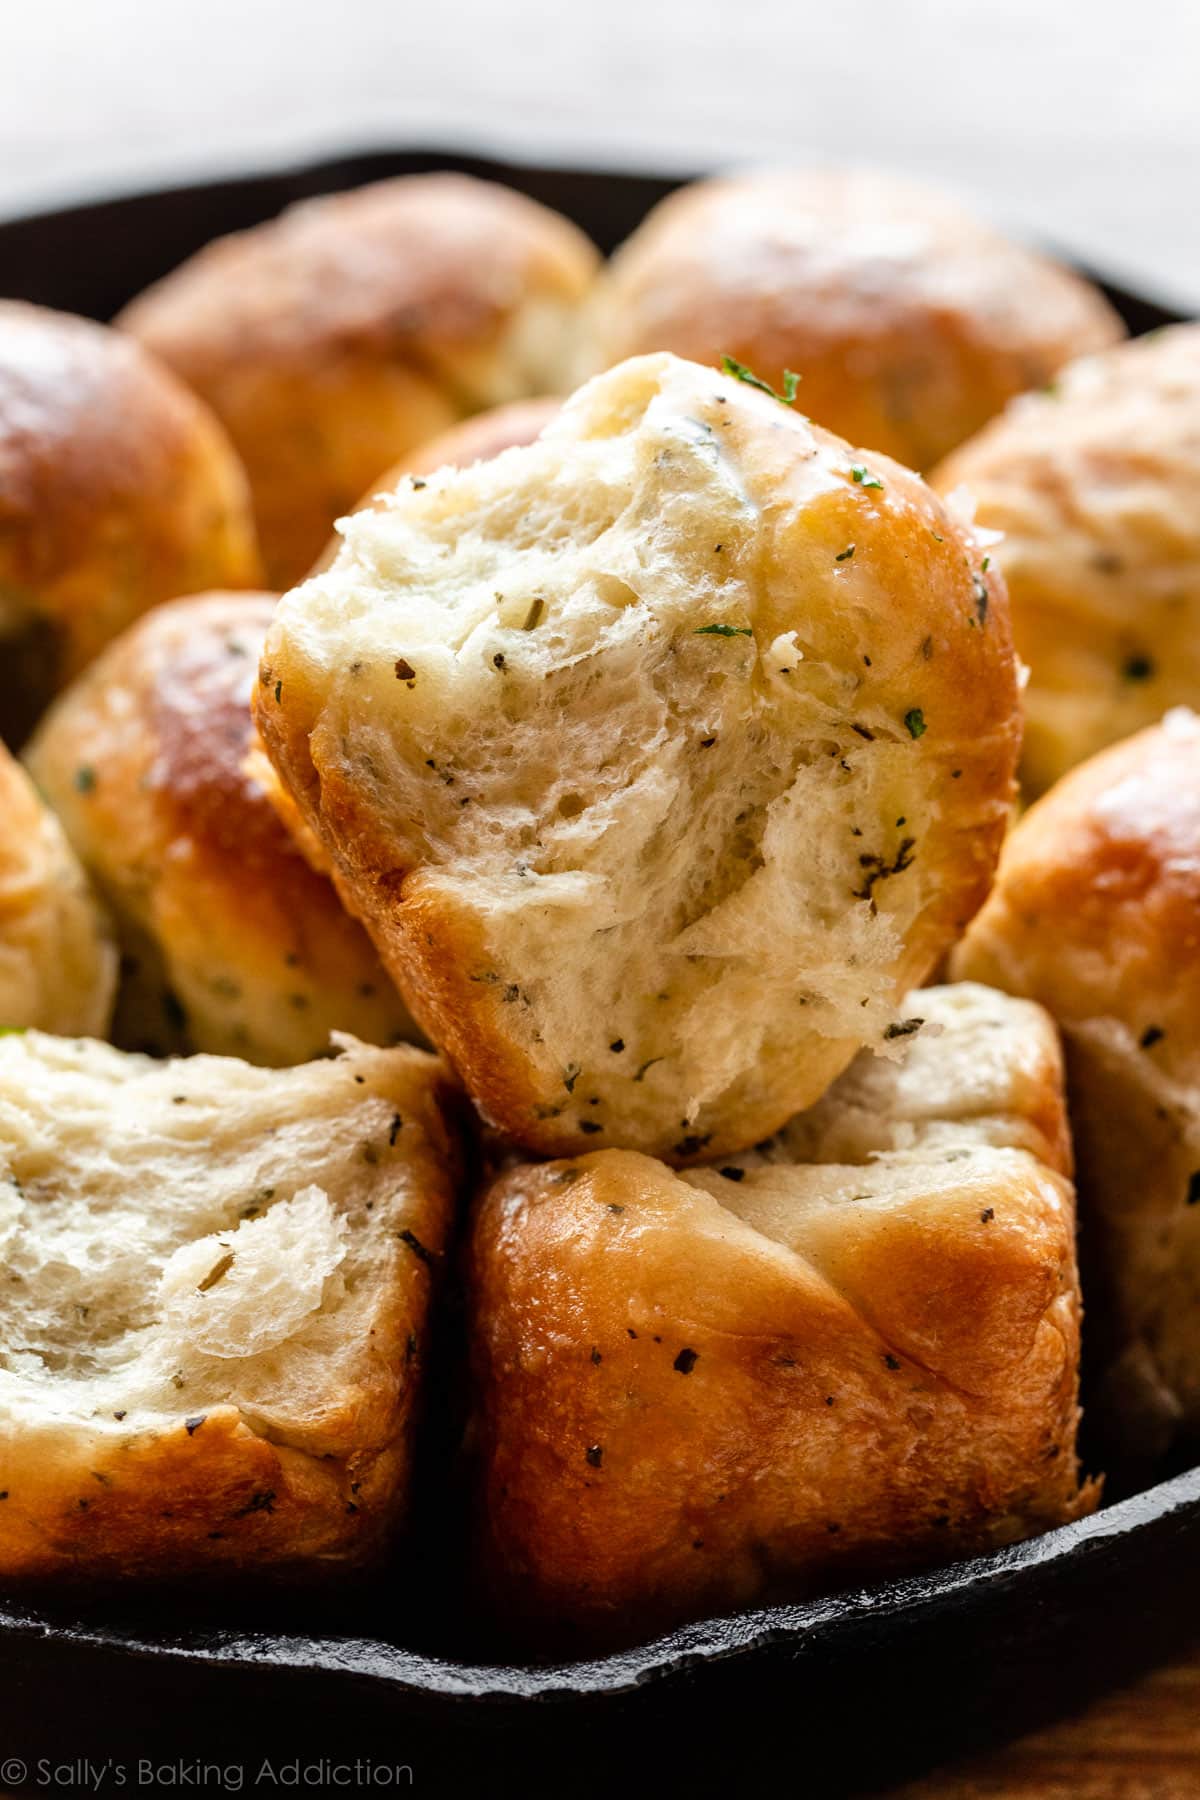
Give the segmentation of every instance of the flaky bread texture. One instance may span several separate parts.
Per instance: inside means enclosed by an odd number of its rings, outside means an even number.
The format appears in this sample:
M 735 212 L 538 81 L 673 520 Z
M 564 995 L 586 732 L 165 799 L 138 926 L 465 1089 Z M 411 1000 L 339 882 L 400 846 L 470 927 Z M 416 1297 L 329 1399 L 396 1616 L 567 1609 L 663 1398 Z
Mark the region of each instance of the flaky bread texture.
M 859 454 L 754 388 L 666 355 L 633 360 L 582 388 L 532 446 L 399 487 L 388 509 L 344 521 L 346 545 L 334 568 L 283 597 L 267 638 L 254 708 L 267 751 L 426 1031 L 448 1053 L 485 1116 L 531 1149 L 554 1155 L 614 1142 L 684 1162 L 751 1144 L 821 1094 L 863 1044 L 891 1053 L 898 997 L 925 975 L 985 897 L 1004 827 L 1021 728 L 1004 593 L 968 530 L 906 470 Z
M 1007 843 L 994 892 L 952 959 L 955 972 L 1038 1000 L 1057 1018 L 1064 1036 L 1092 1303 L 1090 1347 L 1101 1370 L 1098 1408 L 1117 1447 L 1136 1453 L 1160 1453 L 1177 1434 L 1194 1439 L 1200 1431 L 1200 882 L 1200 720 L 1180 708 L 1158 725 L 1099 754 L 1064 779 L 1023 817 Z
M 0 682 L 8 729 L 33 722 L 34 702 L 75 675 L 125 626 L 156 602 L 212 586 L 253 587 L 260 573 L 246 478 L 225 433 L 212 414 L 166 367 L 120 333 L 72 316 L 12 301 L 0 301 Z
M 249 470 L 270 582 L 279 587 L 297 580 L 310 568 L 338 517 L 396 460 L 468 414 L 524 396 L 563 391 L 574 352 L 576 308 L 596 272 L 597 253 L 583 234 L 563 217 L 506 187 L 451 173 L 403 177 L 293 206 L 272 222 L 213 242 L 123 310 L 118 323 L 168 362 L 222 417 Z
M 53 813 L 42 802 L 25 772 L 0 744 L 0 1031 L 35 1027 L 53 1033 L 100 1035 L 107 1030 L 116 989 L 117 955 L 111 927 Z
M 100 1045 L 33 1034 L 0 1040 L 0 1207 L 7 1270 L 0 1316 L 0 1572 L 6 1577 L 177 1575 L 213 1566 L 299 1569 L 359 1561 L 375 1553 L 398 1521 L 406 1498 L 415 1403 L 427 1342 L 431 1281 L 445 1254 L 459 1159 L 442 1111 L 448 1092 L 441 1064 L 415 1049 L 380 1051 L 344 1039 L 341 1056 L 280 1073 L 210 1056 L 159 1064 Z
M 424 476 L 444 467 L 465 468 L 476 462 L 489 460 L 506 449 L 532 443 L 561 410 L 563 400 L 557 396 L 543 396 L 495 407 L 469 418 L 421 445 L 390 470 L 379 485 L 386 492 L 394 489 L 403 475 Z
M 59 698 L 26 751 L 29 766 L 57 811 L 79 856 L 108 900 L 122 930 L 126 974 L 117 1023 L 117 1039 L 128 1048 L 162 1051 L 186 1047 L 278 1066 L 322 1055 L 335 1029 L 382 1044 L 413 1037 L 416 1028 L 361 925 L 347 914 L 328 878 L 312 869 L 246 765 L 254 734 L 249 707 L 262 643 L 276 600 L 265 593 L 215 593 L 160 606 L 125 633 Z
M 1200 324 L 1162 330 L 1070 366 L 1046 392 L 1025 397 L 934 472 L 933 481 L 944 493 L 963 486 L 974 498 L 980 524 L 1004 533 L 995 555 L 1009 583 L 1017 648 L 1030 669 L 1021 783 L 1034 796 L 1096 751 L 1155 722 L 1173 705 L 1200 705 L 1200 431 Z
M 899 1065 L 862 1056 L 816 1108 L 752 1154 L 681 1175 L 646 1157 L 620 1150 L 510 1171 L 482 1198 L 469 1257 L 481 1562 L 503 1612 L 543 1636 L 574 1629 L 587 1638 L 633 1637 L 674 1622 L 976 1552 L 1035 1533 L 1092 1509 L 1097 1490 L 1080 1486 L 1075 1451 L 1080 1307 L 1059 1051 L 1053 1027 L 1040 1009 L 968 984 L 911 994 L 909 1054 Z
M 587 372 L 635 354 L 665 349 L 711 365 L 732 354 L 778 388 L 787 368 L 802 375 L 801 405 L 825 427 L 924 471 L 978 429 L 1016 393 L 1042 385 L 1070 358 L 1104 347 L 1125 335 L 1121 321 L 1096 288 L 1059 264 L 1008 241 L 936 191 L 867 171 L 775 169 L 694 183 L 660 202 L 611 261 L 593 296 Z
M 405 476 L 423 477 L 444 467 L 464 468 L 480 460 L 488 460 L 508 448 L 532 443 L 561 409 L 562 400 L 548 396 L 508 403 L 474 415 L 421 444 L 372 483 L 353 510 L 386 510 L 392 493 Z M 336 530 L 311 572 L 316 574 L 331 566 L 341 550 L 342 538 Z

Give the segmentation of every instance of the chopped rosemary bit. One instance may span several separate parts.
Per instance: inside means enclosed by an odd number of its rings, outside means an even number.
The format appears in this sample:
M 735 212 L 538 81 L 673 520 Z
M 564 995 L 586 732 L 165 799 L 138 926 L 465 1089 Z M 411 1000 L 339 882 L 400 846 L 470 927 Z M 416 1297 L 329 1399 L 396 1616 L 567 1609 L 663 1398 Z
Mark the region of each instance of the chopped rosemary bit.
M 904 715 L 904 723 L 912 739 L 917 739 L 923 735 L 927 728 L 923 713 L 920 708 L 912 708 Z
M 785 369 L 783 373 L 783 392 L 779 393 L 771 385 L 756 374 L 746 365 L 726 354 L 722 356 L 721 365 L 723 372 L 789 406 L 794 403 L 801 377 L 792 371 Z
M 722 623 L 711 623 L 695 630 L 693 635 L 712 635 L 724 637 L 734 637 L 739 635 L 754 636 L 751 628 L 741 628 Z
M 884 1031 L 884 1040 L 891 1041 L 916 1034 L 924 1024 L 924 1019 L 920 1017 L 915 1017 L 904 1020 L 891 1022 Z
M 197 1285 L 197 1291 L 206 1292 L 218 1283 L 228 1272 L 233 1267 L 235 1260 L 235 1254 L 229 1251 L 221 1257 L 209 1272 Z

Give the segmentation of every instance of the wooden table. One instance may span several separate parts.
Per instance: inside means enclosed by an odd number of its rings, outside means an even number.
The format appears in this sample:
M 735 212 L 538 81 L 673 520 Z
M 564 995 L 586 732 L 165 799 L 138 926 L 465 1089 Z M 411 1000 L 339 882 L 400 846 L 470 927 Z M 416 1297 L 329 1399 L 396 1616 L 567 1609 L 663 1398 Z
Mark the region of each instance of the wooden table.
M 1154 1672 L 1132 1686 L 1103 1699 L 1080 1716 L 1027 1736 L 1005 1749 L 950 1766 L 933 1775 L 890 1791 L 885 1800 L 1066 1800 L 1196 1800 L 1200 1793 L 1200 1646 L 1190 1656 Z

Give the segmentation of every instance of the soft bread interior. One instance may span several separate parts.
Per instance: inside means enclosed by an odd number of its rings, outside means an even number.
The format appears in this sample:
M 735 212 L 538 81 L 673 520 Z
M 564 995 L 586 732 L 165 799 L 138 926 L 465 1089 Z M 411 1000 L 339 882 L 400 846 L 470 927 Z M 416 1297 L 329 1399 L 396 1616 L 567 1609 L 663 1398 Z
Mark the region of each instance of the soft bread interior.
M 975 854 L 948 847 L 942 817 L 954 742 L 917 739 L 924 718 L 897 705 L 899 650 L 889 643 L 896 569 L 841 553 L 857 534 L 889 531 L 866 515 L 875 503 L 801 420 L 776 402 L 670 357 L 633 361 L 580 391 L 535 445 L 398 489 L 387 508 L 343 522 L 346 546 L 333 568 L 284 599 L 267 645 L 258 704 L 268 744 L 313 822 L 323 823 L 353 881 L 374 886 L 376 920 L 402 894 L 474 923 L 468 979 L 508 1003 L 503 1027 L 565 1112 L 597 1106 L 584 1129 L 601 1131 L 613 1096 L 626 1142 L 644 1141 L 642 1115 L 677 1111 L 683 1137 L 707 1103 L 759 1082 L 762 1068 L 812 1064 L 802 1102 L 817 1096 L 861 1043 L 887 1049 L 895 997 L 927 969 L 928 945 L 908 953 L 916 920 L 944 898 L 941 859 Z M 913 529 L 915 555 L 935 557 L 953 526 Z M 272 708 L 306 733 L 301 757 L 280 746 Z M 893 494 L 910 479 L 888 465 Z
M 0 1319 L 0 1423 L 82 1422 L 117 1437 L 232 1404 L 261 1435 L 317 1452 L 343 1450 L 366 1398 L 365 1370 L 387 1350 L 388 1324 L 407 1285 L 440 1249 L 425 1221 L 432 1203 L 421 1182 L 428 1133 L 439 1133 L 430 1102 L 432 1059 L 410 1049 L 380 1051 L 343 1039 L 341 1056 L 280 1073 L 213 1056 L 158 1063 L 92 1042 L 55 1039 L 33 1032 L 0 1040 L 0 1232 L 4 1246 L 6 1301 Z

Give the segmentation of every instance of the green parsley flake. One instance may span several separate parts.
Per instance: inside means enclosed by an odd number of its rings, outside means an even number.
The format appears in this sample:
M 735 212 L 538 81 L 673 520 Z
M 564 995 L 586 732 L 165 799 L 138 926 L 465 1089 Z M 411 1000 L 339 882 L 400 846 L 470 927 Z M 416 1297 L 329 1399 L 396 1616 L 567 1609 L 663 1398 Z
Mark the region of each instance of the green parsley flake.
M 749 628 L 741 628 L 723 623 L 711 623 L 695 630 L 694 635 L 712 635 L 731 638 L 740 635 L 752 637 L 754 632 Z
M 778 393 L 771 385 L 756 374 L 746 365 L 726 354 L 722 356 L 721 365 L 723 372 L 763 392 L 782 403 L 789 405 L 794 403 L 801 377 L 792 371 L 785 369 L 783 373 L 783 393 Z
M 864 465 L 858 464 L 851 466 L 851 474 L 853 481 L 867 489 L 871 488 L 883 489 L 884 485 L 882 479 L 875 475 Z
M 927 728 L 923 712 L 920 708 L 912 708 L 904 715 L 904 723 L 912 739 L 916 740 L 924 734 Z
M 78 768 L 74 775 L 73 784 L 79 793 L 84 794 L 92 792 L 97 784 L 97 778 L 95 770 L 91 766 L 85 765 Z

